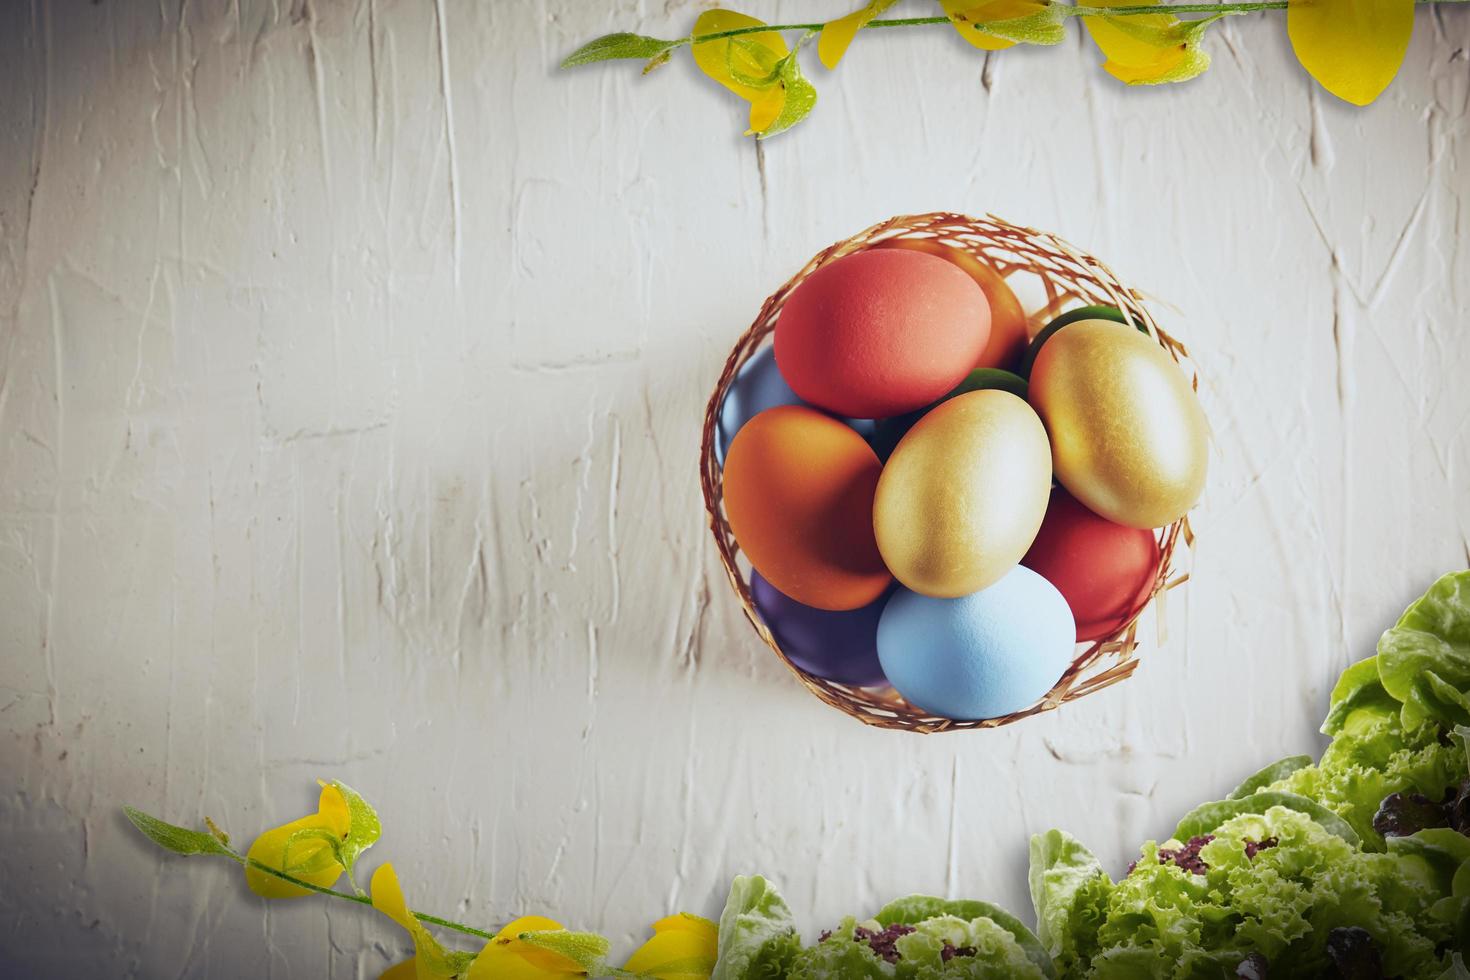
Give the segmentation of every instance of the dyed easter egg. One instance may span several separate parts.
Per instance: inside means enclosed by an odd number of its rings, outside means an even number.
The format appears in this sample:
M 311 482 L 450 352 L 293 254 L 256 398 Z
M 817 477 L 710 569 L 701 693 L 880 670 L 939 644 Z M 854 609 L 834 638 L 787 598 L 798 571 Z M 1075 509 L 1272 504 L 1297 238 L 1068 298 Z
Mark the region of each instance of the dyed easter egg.
M 1013 370 L 1019 363 L 1028 343 L 1027 317 L 1019 300 L 1001 275 L 993 268 L 967 251 L 931 239 L 899 238 L 882 242 L 882 247 L 903 248 L 925 252 L 952 262 L 972 277 L 986 296 L 990 312 L 990 336 L 975 367 Z
M 1059 330 L 1066 325 L 1083 320 L 1107 320 L 1125 324 L 1130 322 L 1127 316 L 1116 307 L 1104 305 L 1090 305 L 1068 311 L 1056 317 L 1043 327 L 1030 342 L 1026 349 L 1019 371 L 1022 376 L 1029 376 L 1037 354 L 1044 343 Z M 1146 334 L 1148 329 L 1140 324 L 1136 327 Z
M 873 524 L 882 558 L 895 577 L 911 590 L 930 596 L 953 597 L 967 595 L 993 584 L 1017 563 L 1031 545 L 1044 517 L 1051 481 L 1051 461 L 1045 429 L 1028 404 L 1009 392 L 991 389 L 961 394 L 930 411 L 902 439 L 883 468 L 874 501 Z
M 1078 642 L 1088 642 L 1110 636 L 1123 627 L 1150 599 L 1161 561 L 1161 550 L 1153 531 L 1124 527 L 1091 512 L 1061 487 L 1054 488 L 1042 527 L 1021 563 L 1040 574 L 1055 586 L 1066 601 L 1076 622 Z
M 732 533 L 756 570 L 779 591 L 803 604 L 825 610 L 852 610 L 875 601 L 891 581 L 877 548 L 872 526 L 873 498 L 882 466 L 864 439 L 840 421 L 806 406 L 777 406 L 755 415 L 736 435 L 730 445 L 723 473 L 724 508 Z
M 1047 426 L 1057 480 L 1087 508 L 1112 521 L 1135 529 L 1164 526 L 1185 515 L 1204 489 L 1209 429 L 1197 399 L 1184 373 L 1158 344 L 1138 331 L 1108 320 L 1084 320 L 1065 325 L 1039 350 L 1030 379 L 1030 401 Z
M 941 401 L 972 391 L 991 389 L 1007 391 L 1024 400 L 1027 396 L 1027 384 L 1023 378 L 1008 371 L 994 368 L 977 368 L 969 373 L 964 380 Z M 935 402 L 919 410 L 902 415 L 878 420 L 869 440 L 880 460 L 886 461 L 903 436 L 926 414 L 941 402 Z
M 750 587 L 755 606 L 762 620 L 774 635 L 781 649 L 792 663 L 806 673 L 840 683 L 856 686 L 876 686 L 887 683 L 878 659 L 876 640 L 878 623 L 888 596 L 888 589 L 875 601 L 855 610 L 843 611 L 821 610 L 798 602 L 783 594 L 756 572 L 751 577 Z
M 736 374 L 722 400 L 715 431 L 715 450 L 717 462 L 722 465 L 730 441 L 749 419 L 765 409 L 782 405 L 805 405 L 780 375 L 774 356 L 774 348 L 768 345 L 749 358 Z M 874 432 L 874 421 L 862 419 L 845 419 L 846 424 L 864 437 Z
M 984 294 L 970 277 L 953 264 L 925 253 L 896 249 L 870 249 L 845 256 L 818 269 L 790 294 L 776 322 L 774 347 L 782 376 L 805 402 L 839 415 L 860 418 L 882 418 L 914 410 L 944 396 L 974 367 L 989 338 L 990 309 Z
M 900 588 L 889 600 L 880 619 L 877 641 L 880 663 L 891 684 L 907 701 L 924 711 L 957 720 L 994 718 L 1024 709 L 1046 694 L 1067 670 L 1074 653 L 1075 625 L 1065 600 L 1053 585 L 1028 568 L 1016 566 L 988 588 L 959 598 L 935 598 Z

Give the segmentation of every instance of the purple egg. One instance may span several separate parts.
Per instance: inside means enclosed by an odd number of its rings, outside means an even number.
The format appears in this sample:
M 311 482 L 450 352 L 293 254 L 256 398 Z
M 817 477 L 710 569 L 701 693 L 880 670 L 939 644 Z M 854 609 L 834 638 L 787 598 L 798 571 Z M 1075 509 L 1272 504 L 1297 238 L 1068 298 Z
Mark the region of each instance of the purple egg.
M 820 610 L 800 603 L 784 595 L 757 573 L 752 570 L 751 589 L 756 609 L 791 662 L 805 672 L 839 683 L 868 687 L 888 684 L 877 653 L 877 627 L 886 602 L 894 590 L 890 589 L 872 603 L 857 610 L 845 611 Z

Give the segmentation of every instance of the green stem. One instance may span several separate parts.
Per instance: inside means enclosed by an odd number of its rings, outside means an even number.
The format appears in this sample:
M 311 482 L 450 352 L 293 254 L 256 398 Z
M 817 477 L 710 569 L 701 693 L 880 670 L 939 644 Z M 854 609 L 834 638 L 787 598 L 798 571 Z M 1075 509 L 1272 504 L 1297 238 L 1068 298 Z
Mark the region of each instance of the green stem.
M 1153 14 L 1237 14 L 1288 9 L 1289 0 L 1247 0 L 1247 2 L 1193 2 L 1153 5 L 1141 4 L 1111 7 L 1098 7 L 1083 5 L 1059 4 L 1070 16 L 1133 16 Z M 679 40 L 681 45 L 763 33 L 795 30 L 818 31 L 827 26 L 823 22 L 753 26 L 691 36 Z M 943 16 L 875 19 L 864 25 L 863 29 L 873 29 L 950 24 L 950 18 Z M 1418 4 L 1467 4 L 1470 0 L 1414 0 Z M 976 30 L 984 26 L 976 24 Z
M 230 850 L 229 854 L 239 864 L 270 875 L 301 888 L 323 895 L 330 896 L 362 905 L 371 906 L 373 901 L 365 895 L 355 895 L 320 886 L 301 879 Z M 415 910 L 409 910 L 420 921 L 489 940 L 494 934 L 471 926 Z

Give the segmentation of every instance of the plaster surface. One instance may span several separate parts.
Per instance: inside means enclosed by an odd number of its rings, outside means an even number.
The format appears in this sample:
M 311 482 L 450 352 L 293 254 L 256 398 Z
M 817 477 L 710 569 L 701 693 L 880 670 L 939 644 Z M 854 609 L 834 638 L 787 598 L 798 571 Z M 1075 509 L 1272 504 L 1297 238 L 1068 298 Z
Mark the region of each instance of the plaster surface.
M 1060 825 L 1086 840 L 1114 872 L 1187 809 L 1283 754 L 1315 751 L 1330 684 L 1437 575 L 1470 561 L 1470 248 L 1470 10 L 1420 11 L 1407 65 L 1378 105 L 1355 111 L 1314 88 L 1293 61 L 1279 14 L 1233 19 L 1212 34 L 1213 69 L 1188 85 L 1128 91 L 1103 75 L 1087 43 L 982 56 L 942 28 L 861 37 L 835 74 L 810 63 L 822 99 L 808 123 L 760 147 L 740 137 L 744 108 L 681 58 L 645 79 L 629 64 L 556 72 L 558 60 L 588 38 L 623 28 L 676 37 L 699 9 L 681 2 L 15 2 L 0 10 L 0 629 L 0 972 L 8 976 L 373 977 L 407 950 L 405 934 L 366 909 L 321 900 L 265 905 L 227 862 L 170 857 L 141 841 L 119 814 L 125 802 L 185 825 L 212 816 L 241 840 L 311 809 L 317 777 L 340 777 L 379 805 L 386 831 L 363 865 L 392 859 L 415 906 L 490 926 L 532 911 L 605 932 L 626 952 L 668 911 L 718 912 L 732 874 L 761 871 L 777 880 L 810 938 L 839 918 L 913 891 L 992 899 L 1030 917 L 1024 878 L 1027 835 Z M 1192 348 L 1216 441 L 1189 582 L 1145 628 L 1144 664 L 1133 680 L 1058 712 L 995 732 L 923 738 L 866 729 L 808 697 L 750 631 L 723 579 L 704 524 L 695 471 L 701 411 L 728 349 L 764 297 L 819 248 L 891 214 L 936 209 L 993 213 L 1062 234 L 1156 297 L 1159 320 Z M 837 13 L 845 4 L 752 3 L 765 19 Z

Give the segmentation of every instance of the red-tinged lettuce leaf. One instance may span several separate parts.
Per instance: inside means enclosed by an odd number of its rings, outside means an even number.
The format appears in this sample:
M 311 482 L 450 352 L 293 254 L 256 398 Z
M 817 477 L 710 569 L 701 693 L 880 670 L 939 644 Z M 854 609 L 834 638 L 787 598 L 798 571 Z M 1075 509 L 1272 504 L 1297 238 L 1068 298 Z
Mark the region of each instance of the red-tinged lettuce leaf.
M 951 916 L 968 921 L 980 918 L 988 918 L 1011 934 L 1025 951 L 1029 959 L 1049 978 L 1057 975 L 1051 958 L 1035 934 L 1013 915 L 990 903 L 976 900 L 947 900 L 918 894 L 892 901 L 883 907 L 875 919 L 884 926 L 903 925 L 915 926 L 928 919 L 944 916 Z

